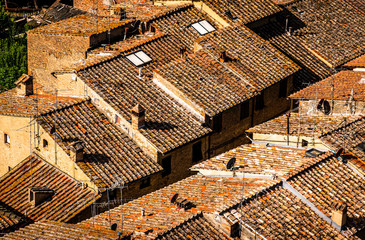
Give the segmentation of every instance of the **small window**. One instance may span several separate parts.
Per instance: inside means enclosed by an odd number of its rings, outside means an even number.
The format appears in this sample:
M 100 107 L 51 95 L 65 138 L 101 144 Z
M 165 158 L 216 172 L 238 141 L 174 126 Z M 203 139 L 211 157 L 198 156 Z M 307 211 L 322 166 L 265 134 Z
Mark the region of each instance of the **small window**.
M 150 186 L 151 185 L 150 182 L 150 177 L 148 177 L 146 178 L 141 180 L 140 189 L 142 189 Z
M 8 134 L 4 134 L 4 143 L 9 144 L 10 144 L 10 136 Z
M 284 98 L 287 97 L 287 79 L 283 80 L 279 83 L 279 96 L 280 98 Z
M 148 63 L 152 61 L 152 58 L 150 57 L 144 52 L 140 50 L 134 53 L 127 55 L 126 58 L 132 63 L 136 66 L 141 66 Z
M 201 144 L 202 146 L 201 142 L 196 142 L 198 143 L 193 144 L 193 153 L 192 160 L 193 162 L 197 162 L 203 159 L 202 151 L 201 148 Z
M 220 132 L 222 129 L 222 114 L 219 114 L 214 117 L 213 118 L 213 130 L 216 132 Z
M 256 97 L 255 110 L 260 110 L 264 108 L 264 93 L 262 92 L 261 94 Z
M 162 159 L 163 174 L 161 175 L 165 176 L 169 175 L 171 172 L 171 156 L 169 156 Z
M 45 139 L 43 139 L 43 148 L 49 147 L 48 146 L 48 141 Z
M 302 147 L 307 147 L 308 145 L 308 141 L 307 141 L 303 139 L 302 140 Z
M 242 120 L 248 117 L 249 117 L 249 101 L 246 101 L 242 103 L 240 109 L 240 120 Z
M 204 20 L 200 21 L 196 23 L 192 24 L 192 26 L 200 35 L 204 35 L 208 33 L 212 32 L 216 30 L 208 21 Z

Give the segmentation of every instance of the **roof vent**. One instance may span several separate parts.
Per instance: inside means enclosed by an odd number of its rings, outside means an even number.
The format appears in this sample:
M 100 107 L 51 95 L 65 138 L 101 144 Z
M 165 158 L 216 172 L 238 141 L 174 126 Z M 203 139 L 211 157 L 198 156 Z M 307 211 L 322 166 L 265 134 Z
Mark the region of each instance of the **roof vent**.
M 33 205 L 31 206 L 35 207 L 41 204 L 46 201 L 51 199 L 54 194 L 54 191 L 51 189 L 40 187 L 34 187 L 29 189 L 29 202 Z
M 137 130 L 141 128 L 145 125 L 145 109 L 139 104 L 136 105 L 136 106 L 132 108 L 132 128 L 136 130 Z
M 24 74 L 14 83 L 17 85 L 16 90 L 18 95 L 25 96 L 27 96 L 33 94 L 33 81 L 32 77 L 26 74 Z
M 360 80 L 359 83 L 360 84 L 365 84 L 365 75 L 362 75 Z
M 331 220 L 342 228 L 346 223 L 347 217 L 347 207 L 345 204 L 338 202 L 336 202 L 331 205 L 332 210 L 331 219 Z
M 186 211 L 187 210 L 196 206 L 188 200 L 186 199 L 179 198 L 179 194 L 177 192 L 176 195 L 175 193 L 171 199 L 171 203 L 176 204 L 178 208 L 183 209 Z
M 314 148 L 310 149 L 305 152 L 305 156 L 307 157 L 311 157 L 313 158 L 317 157 L 323 153 L 323 152 L 318 150 Z
M 76 141 L 78 142 L 72 142 L 68 147 L 70 151 L 70 158 L 75 162 L 79 162 L 83 160 L 83 155 L 84 149 L 81 141 Z

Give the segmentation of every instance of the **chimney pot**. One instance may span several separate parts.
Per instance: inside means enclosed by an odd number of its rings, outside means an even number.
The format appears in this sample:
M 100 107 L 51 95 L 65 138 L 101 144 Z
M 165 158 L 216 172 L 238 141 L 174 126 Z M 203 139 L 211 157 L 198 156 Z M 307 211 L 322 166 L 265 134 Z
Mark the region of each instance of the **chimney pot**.
M 83 157 L 84 149 L 81 142 L 79 140 L 78 142 L 74 142 L 69 145 L 70 152 L 70 156 L 73 161 L 75 162 L 79 162 L 83 160 Z
M 18 86 L 16 87 L 17 91 L 17 94 L 22 96 L 26 96 L 34 94 L 33 93 L 33 81 L 32 77 L 26 74 L 24 74 L 14 83 Z
M 331 220 L 342 228 L 346 223 L 347 219 L 347 206 L 344 204 L 340 202 L 334 202 L 331 207 L 332 209 Z
M 132 108 L 132 128 L 135 130 L 137 130 L 145 125 L 145 109 L 139 104 L 136 105 L 136 106 Z

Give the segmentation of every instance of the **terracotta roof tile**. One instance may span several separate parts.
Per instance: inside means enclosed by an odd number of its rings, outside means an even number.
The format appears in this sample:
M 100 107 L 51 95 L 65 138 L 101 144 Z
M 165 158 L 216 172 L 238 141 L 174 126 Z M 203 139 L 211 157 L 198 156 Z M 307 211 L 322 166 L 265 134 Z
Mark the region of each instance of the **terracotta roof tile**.
M 246 172 L 260 174 L 266 174 L 275 175 L 280 177 L 300 167 L 312 162 L 314 158 L 305 157 L 305 150 L 303 149 L 288 148 L 282 147 L 266 146 L 262 144 L 251 144 L 240 146 L 220 155 L 193 166 L 191 169 L 196 170 L 202 170 L 231 171 L 226 169 L 226 165 L 230 159 L 235 158 L 236 160 L 235 166 L 239 167 L 235 172 Z
M 77 15 L 83 14 L 87 14 L 88 13 L 84 11 L 62 3 L 58 3 L 58 4 L 53 5 L 49 8 L 47 10 L 42 17 L 42 20 L 45 20 L 47 23 L 60 21 L 68 18 L 73 17 Z
M 232 20 L 228 17 L 226 12 L 229 10 L 231 14 L 237 17 L 237 21 L 247 24 L 261 19 L 272 15 L 283 10 L 271 1 L 269 0 L 242 0 L 232 1 L 228 2 L 223 0 L 204 0 L 203 2 L 209 7 L 216 13 L 227 21 L 232 22 Z
M 202 215 L 204 214 L 198 214 L 192 218 L 169 230 L 162 234 L 157 236 L 155 239 L 158 240 L 181 239 L 191 240 L 192 239 L 200 240 L 207 239 L 215 240 L 226 239 L 232 239 L 226 235 L 219 230 Z
M 17 228 L 25 224 L 26 224 L 27 220 L 28 220 L 24 215 L 17 212 L 13 209 L 2 202 L 0 200 L 0 233 L 4 233 L 12 231 Z
M 91 204 L 100 197 L 91 189 L 87 187 L 83 187 L 80 183 L 45 161 L 35 154 L 32 154 L 0 179 L 0 201 L 24 216 L 34 221 L 45 219 L 59 221 L 67 221 L 69 220 Z M 44 187 L 55 191 L 51 199 L 33 207 L 29 201 L 29 188 Z
M 85 36 L 89 36 L 107 31 L 109 27 L 109 23 L 108 18 L 98 17 L 90 15 L 76 15 L 76 16 L 68 18 L 64 20 L 51 24 L 35 28 L 27 32 L 29 34 L 60 34 L 64 35 Z M 110 29 L 114 29 L 123 26 L 125 26 L 134 20 L 125 20 L 121 21 L 116 19 L 110 18 Z
M 339 202 L 346 205 L 348 210 L 346 215 L 348 216 L 345 230 L 345 234 L 350 236 L 354 234 L 365 227 L 365 202 L 364 179 L 335 157 L 331 156 L 323 160 L 288 180 L 289 185 L 290 184 L 303 195 L 306 199 L 310 201 L 328 217 L 331 218 L 332 209 L 331 206 L 334 202 Z
M 33 116 L 37 114 L 37 110 L 38 108 L 38 113 L 51 109 L 55 106 L 56 100 L 56 96 L 47 94 L 34 95 L 26 96 L 27 97 L 18 96 L 15 88 L 10 90 L 9 90 L 0 94 L 0 114 L 3 115 L 26 116 Z M 69 103 L 77 100 L 77 98 L 67 97 L 60 97 L 58 96 L 56 101 L 60 104 Z
M 238 202 L 242 196 L 242 179 L 236 178 L 221 178 L 197 176 L 192 176 L 137 199 L 123 205 L 123 228 L 128 231 L 136 231 L 147 234 L 152 237 L 165 232 L 170 229 L 178 226 L 202 211 L 207 212 L 213 212 L 220 209 L 224 209 Z M 109 223 L 109 213 L 107 212 L 96 216 L 80 223 L 81 224 L 94 225 L 97 227 L 109 228 L 112 223 L 120 223 L 121 206 L 110 211 L 111 219 Z M 278 181 L 266 179 L 245 179 L 245 186 L 244 197 L 250 196 L 256 192 L 273 184 Z M 191 203 L 192 207 L 185 210 L 179 209 L 176 203 L 171 203 L 171 198 L 178 193 L 178 200 L 185 199 Z M 145 211 L 145 216 L 141 218 L 141 211 L 142 207 Z
M 365 54 L 361 56 L 350 61 L 343 65 L 344 67 L 359 68 L 365 68 Z
M 290 98 L 295 99 L 325 99 L 344 100 L 365 101 L 365 73 L 358 71 L 342 71 L 321 81 L 310 86 L 291 95 Z
M 288 58 L 271 45 L 268 41 L 266 41 L 250 30 L 242 24 L 234 24 L 234 25 L 217 30 L 198 39 L 197 42 L 218 59 L 223 50 L 231 61 L 227 61 L 226 65 L 233 69 L 239 75 L 241 75 L 241 81 L 249 82 L 253 87 L 260 91 L 274 84 L 298 71 L 299 67 Z
M 118 239 L 117 232 L 115 231 L 103 229 L 94 229 L 94 228 L 77 225 L 62 223 L 54 221 L 40 221 L 25 227 L 12 233 L 6 235 L 1 239 L 8 239 L 6 240 L 17 239 L 21 240 L 46 239 L 63 239 L 76 240 L 80 239 L 105 240 L 114 240 Z M 123 240 L 123 238 L 120 239 Z
M 119 181 L 123 178 L 124 183 L 128 183 L 153 174 L 162 170 L 162 167 L 145 155 L 139 147 L 125 134 L 110 122 L 108 120 L 105 115 L 98 111 L 96 107 L 88 100 L 86 100 L 75 104 L 59 108 L 57 111 L 51 111 L 44 113 L 39 117 L 38 121 L 43 128 L 50 133 L 55 124 L 54 120 L 57 116 L 56 130 L 51 135 L 57 134 L 57 143 L 68 153 L 69 151 L 68 147 L 72 142 L 81 141 L 84 148 L 84 160 L 76 163 L 84 171 L 97 186 L 101 188 L 110 186 Z
M 318 116 L 314 115 L 300 115 L 299 113 L 291 112 L 289 119 L 289 136 L 296 136 L 298 135 L 311 137 L 314 136 L 319 137 L 323 133 L 331 131 L 334 127 L 338 127 L 347 122 L 352 121 L 359 118 L 358 116 L 349 116 L 345 117 L 333 116 L 329 115 L 329 116 L 322 115 Z M 266 134 L 270 134 L 287 135 L 288 126 L 287 125 L 287 115 L 283 115 L 276 118 L 255 126 L 247 130 L 247 132 L 256 133 Z

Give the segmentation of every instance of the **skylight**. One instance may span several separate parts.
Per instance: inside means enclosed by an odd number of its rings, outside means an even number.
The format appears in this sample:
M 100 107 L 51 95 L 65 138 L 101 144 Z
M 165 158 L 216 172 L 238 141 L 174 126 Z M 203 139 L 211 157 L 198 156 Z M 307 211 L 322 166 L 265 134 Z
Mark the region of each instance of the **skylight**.
M 143 65 L 152 61 L 152 58 L 147 55 L 146 53 L 141 50 L 134 53 L 128 55 L 125 57 L 137 67 Z
M 200 35 L 204 35 L 208 33 L 212 32 L 216 30 L 208 21 L 204 20 L 200 21 L 191 25 Z

